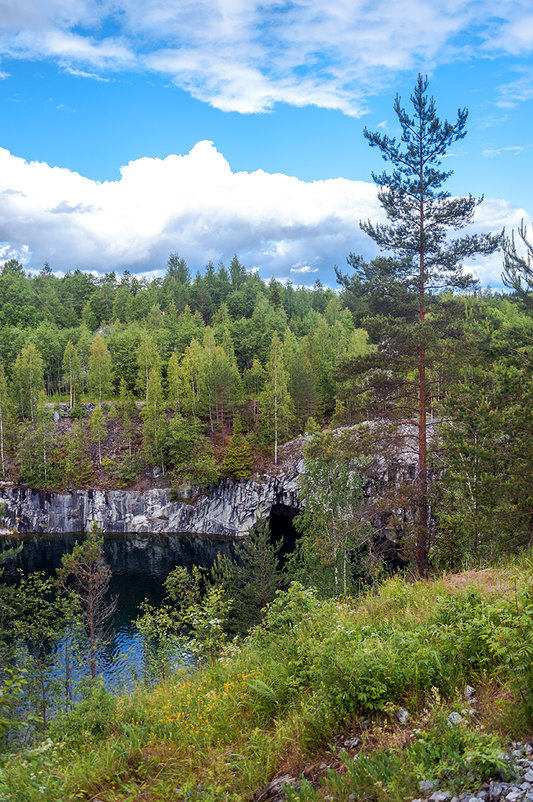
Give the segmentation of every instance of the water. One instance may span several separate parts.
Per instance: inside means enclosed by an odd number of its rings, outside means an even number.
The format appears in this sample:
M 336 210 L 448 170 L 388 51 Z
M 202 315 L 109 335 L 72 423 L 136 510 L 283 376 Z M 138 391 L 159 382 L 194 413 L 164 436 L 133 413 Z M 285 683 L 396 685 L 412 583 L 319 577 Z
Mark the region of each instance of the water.
M 169 572 L 179 565 L 191 569 L 193 564 L 206 568 L 210 568 L 219 553 L 232 558 L 234 551 L 234 540 L 204 535 L 121 534 L 104 536 L 104 553 L 112 571 L 110 594 L 118 598 L 117 606 L 110 622 L 110 641 L 103 654 L 100 667 L 105 682 L 109 687 L 119 688 L 129 685 L 133 676 L 141 676 L 143 669 L 142 641 L 134 623 L 139 613 L 139 606 L 145 598 L 155 605 L 160 603 L 164 594 L 163 583 Z M 48 575 L 54 575 L 63 555 L 71 551 L 76 542 L 83 540 L 83 535 L 28 535 L 16 539 L 0 536 L 0 552 L 22 543 L 23 548 L 15 557 L 4 563 L 4 581 L 16 581 L 19 570 L 26 574 L 36 571 L 43 571 Z M 190 659 L 185 652 L 181 657 L 186 664 Z

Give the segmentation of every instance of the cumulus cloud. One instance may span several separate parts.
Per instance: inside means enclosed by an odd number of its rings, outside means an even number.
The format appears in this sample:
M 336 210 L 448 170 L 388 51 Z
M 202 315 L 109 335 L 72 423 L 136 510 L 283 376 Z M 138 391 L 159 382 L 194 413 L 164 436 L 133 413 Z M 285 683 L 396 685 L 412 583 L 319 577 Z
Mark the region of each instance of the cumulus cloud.
M 166 77 L 195 97 L 220 109 L 246 113 L 270 110 L 276 102 L 336 109 L 351 115 L 363 114 L 367 95 L 390 83 L 395 73 L 415 68 L 430 71 L 438 64 L 472 56 L 521 55 L 531 52 L 533 19 L 528 0 L 420 0 L 407 0 L 395 4 L 385 0 L 347 0 L 327 5 L 320 0 L 306 0 L 288 4 L 266 0 L 143 0 L 9 0 L 3 4 L 0 26 L 0 53 L 17 58 L 53 58 L 65 69 L 90 78 L 122 69 L 150 70 Z
M 374 184 L 340 178 L 308 182 L 283 174 L 272 174 L 259 170 L 252 172 L 235 172 L 211 142 L 201 140 L 187 155 L 169 155 L 166 159 L 140 158 L 122 167 L 119 181 L 96 182 L 69 170 L 37 162 L 27 162 L 0 148 L 0 242 L 9 254 L 19 254 L 28 268 L 38 269 L 47 260 L 54 270 L 82 269 L 102 272 L 127 268 L 140 274 L 164 269 L 170 251 L 178 251 L 194 269 L 205 265 L 208 260 L 228 262 L 236 251 L 246 266 L 260 266 L 262 276 L 294 276 L 308 284 L 318 276 L 326 283 L 332 283 L 333 264 L 343 265 L 347 254 L 352 251 L 371 257 L 376 253 L 372 241 L 358 229 L 359 219 L 379 220 L 381 213 Z M 485 231 L 516 227 L 527 214 L 503 201 L 489 200 L 477 208 L 474 230 Z M 474 266 L 481 280 L 499 282 L 501 260 Z

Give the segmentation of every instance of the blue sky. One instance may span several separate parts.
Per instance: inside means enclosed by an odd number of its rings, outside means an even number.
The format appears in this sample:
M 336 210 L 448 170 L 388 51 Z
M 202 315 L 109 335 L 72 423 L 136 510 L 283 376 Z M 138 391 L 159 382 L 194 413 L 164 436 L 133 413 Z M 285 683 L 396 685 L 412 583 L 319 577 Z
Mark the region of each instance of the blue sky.
M 362 134 L 363 127 L 397 133 L 393 99 L 398 92 L 406 105 L 418 71 L 428 74 L 440 115 L 453 121 L 459 106 L 469 108 L 468 134 L 445 160 L 454 173 L 447 186 L 452 193 L 485 195 L 474 225 L 479 230 L 509 230 L 532 216 L 533 96 L 533 8 L 523 0 L 427 1 L 339 0 L 327 8 L 317 0 L 298 2 L 122 0 L 9 0 L 0 3 L 0 96 L 3 124 L 0 128 L 0 261 L 15 255 L 30 269 L 39 269 L 46 259 L 56 272 L 74 269 L 161 274 L 170 251 L 178 251 L 194 270 L 238 253 L 248 268 L 258 268 L 263 275 L 311 285 L 317 277 L 334 286 L 333 264 L 342 265 L 349 250 L 372 257 L 374 246 L 358 228 L 359 219 L 380 216 L 370 173 L 383 167 L 378 152 L 369 148 Z M 498 285 L 502 258 L 495 256 L 470 266 L 484 284 Z

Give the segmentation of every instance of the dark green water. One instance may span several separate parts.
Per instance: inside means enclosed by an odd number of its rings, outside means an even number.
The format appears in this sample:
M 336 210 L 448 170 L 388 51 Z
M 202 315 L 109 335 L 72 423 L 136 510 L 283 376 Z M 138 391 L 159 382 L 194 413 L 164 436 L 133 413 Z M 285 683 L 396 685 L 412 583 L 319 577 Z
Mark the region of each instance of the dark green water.
M 179 565 L 190 569 L 193 564 L 208 568 L 212 565 L 218 553 L 232 557 L 235 543 L 230 539 L 201 535 L 122 534 L 104 536 L 104 552 L 112 571 L 110 594 L 119 598 L 111 624 L 111 640 L 103 658 L 101 667 L 105 681 L 113 686 L 127 685 L 133 675 L 142 672 L 142 645 L 134 623 L 140 603 L 146 598 L 153 604 L 159 603 L 163 596 L 163 583 L 169 572 Z M 36 571 L 44 571 L 48 575 L 54 575 L 61 562 L 62 556 L 71 551 L 76 542 L 84 539 L 82 535 L 39 535 L 26 535 L 17 539 L 0 536 L 0 552 L 22 543 L 22 550 L 13 558 L 4 563 L 3 581 L 16 581 L 19 570 L 26 574 Z

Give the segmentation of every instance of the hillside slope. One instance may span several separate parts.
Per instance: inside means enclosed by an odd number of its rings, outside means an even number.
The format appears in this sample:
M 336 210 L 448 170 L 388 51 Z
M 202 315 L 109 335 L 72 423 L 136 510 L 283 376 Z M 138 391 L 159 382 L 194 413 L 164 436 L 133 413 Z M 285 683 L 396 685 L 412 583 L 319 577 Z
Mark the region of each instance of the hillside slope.
M 131 694 L 113 698 L 97 684 L 67 718 L 54 721 L 41 745 L 8 758 L 0 774 L 0 799 L 12 802 L 81 799 L 105 802 L 191 800 L 284 799 L 283 782 L 293 784 L 292 799 L 409 799 L 442 785 L 455 793 L 479 789 L 484 781 L 513 778 L 511 763 L 502 757 L 501 745 L 533 734 L 533 672 L 531 655 L 533 639 L 533 563 L 530 556 L 514 564 L 421 582 L 395 576 L 357 599 L 319 600 L 313 591 L 294 584 L 271 604 L 263 625 L 252 632 L 242 644 L 228 644 L 221 656 L 198 670 L 179 673 L 154 687 L 138 685 Z

